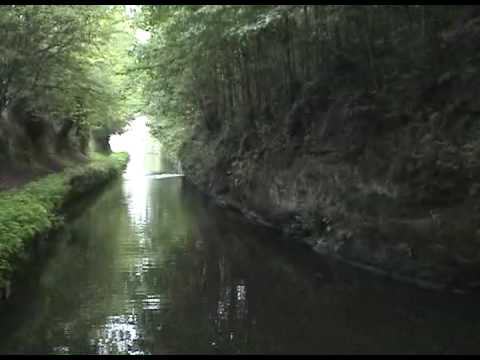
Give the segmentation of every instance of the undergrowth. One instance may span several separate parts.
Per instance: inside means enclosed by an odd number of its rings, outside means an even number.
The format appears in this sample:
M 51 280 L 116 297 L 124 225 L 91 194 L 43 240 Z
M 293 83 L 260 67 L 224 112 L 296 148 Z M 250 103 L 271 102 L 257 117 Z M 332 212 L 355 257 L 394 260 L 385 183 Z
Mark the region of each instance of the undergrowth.
M 107 181 L 122 171 L 128 161 L 128 153 L 115 153 L 109 156 L 93 154 L 88 164 L 69 168 L 62 172 L 49 175 L 36 181 L 30 183 L 23 187 L 0 193 L 0 289 L 11 278 L 17 261 L 22 258 L 28 245 L 38 237 L 61 225 L 62 217 L 59 211 L 65 204 L 85 192 Z

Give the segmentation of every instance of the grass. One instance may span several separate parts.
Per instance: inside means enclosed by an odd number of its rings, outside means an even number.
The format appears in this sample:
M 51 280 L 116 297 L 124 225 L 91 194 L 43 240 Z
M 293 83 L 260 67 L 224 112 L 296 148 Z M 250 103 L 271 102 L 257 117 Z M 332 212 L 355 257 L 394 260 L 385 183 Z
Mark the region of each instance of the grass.
M 109 156 L 105 156 L 97 154 L 92 155 L 90 162 L 84 165 L 68 168 L 64 171 L 50 175 L 30 183 L 23 187 L 0 193 L 0 289 L 4 287 L 12 276 L 15 269 L 15 265 L 23 256 L 28 245 L 38 237 L 59 226 L 63 220 L 59 210 L 70 201 L 121 173 L 128 161 L 128 153 L 115 153 Z

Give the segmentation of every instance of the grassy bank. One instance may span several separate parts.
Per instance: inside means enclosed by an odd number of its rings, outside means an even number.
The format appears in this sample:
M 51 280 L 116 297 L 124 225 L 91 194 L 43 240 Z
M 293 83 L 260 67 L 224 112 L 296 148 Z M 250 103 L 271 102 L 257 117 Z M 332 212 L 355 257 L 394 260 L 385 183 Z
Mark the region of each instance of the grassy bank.
M 128 153 L 115 153 L 110 156 L 94 155 L 89 163 L 69 168 L 62 172 L 50 175 L 30 183 L 23 187 L 0 193 L 0 289 L 4 288 L 11 278 L 15 269 L 15 265 L 23 256 L 28 245 L 38 237 L 59 226 L 62 222 L 61 209 L 72 200 L 102 184 L 120 173 L 125 167 L 128 161 Z

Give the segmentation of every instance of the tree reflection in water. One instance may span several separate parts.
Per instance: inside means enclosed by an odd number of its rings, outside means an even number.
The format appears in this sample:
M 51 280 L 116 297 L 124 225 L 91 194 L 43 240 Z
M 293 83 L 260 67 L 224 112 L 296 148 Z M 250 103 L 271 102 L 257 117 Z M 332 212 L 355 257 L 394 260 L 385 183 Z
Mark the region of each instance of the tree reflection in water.
M 277 233 L 247 223 L 238 215 L 216 207 L 179 178 L 153 179 L 127 171 L 128 175 L 71 211 L 76 214 L 61 233 L 50 239 L 47 251 L 34 257 L 10 300 L 0 308 L 0 353 L 137 354 L 186 353 L 387 353 L 478 352 L 480 345 L 476 334 L 480 333 L 480 317 L 476 298 L 438 295 L 382 280 L 308 255 L 281 242 Z M 152 154 L 149 166 L 170 171 L 168 161 Z M 314 280 L 313 273 L 322 273 L 321 280 Z

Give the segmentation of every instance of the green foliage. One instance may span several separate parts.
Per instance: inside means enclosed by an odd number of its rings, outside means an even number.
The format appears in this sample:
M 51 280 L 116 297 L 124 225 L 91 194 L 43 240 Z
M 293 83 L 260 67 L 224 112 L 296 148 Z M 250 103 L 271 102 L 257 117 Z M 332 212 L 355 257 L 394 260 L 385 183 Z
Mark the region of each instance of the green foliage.
M 451 6 L 391 5 L 349 6 L 327 5 L 262 5 L 246 6 L 218 5 L 188 6 L 143 6 L 136 22 L 152 34 L 150 41 L 137 49 L 139 67 L 145 74 L 144 95 L 154 132 L 168 143 L 175 143 L 171 135 L 174 130 L 177 145 L 186 140 L 192 128 L 198 126 L 207 128 L 210 137 L 228 130 L 240 119 L 253 131 L 269 133 L 274 121 L 281 121 L 312 82 L 325 89 L 318 96 L 351 92 L 405 94 L 403 83 L 417 81 L 419 90 L 425 89 L 452 65 L 452 57 L 442 53 L 442 34 L 459 16 L 469 10 Z
M 109 156 L 94 155 L 91 162 L 86 165 L 70 168 L 63 172 L 51 175 L 31 183 L 20 189 L 0 193 L 0 288 L 12 274 L 16 262 L 24 253 L 25 247 L 39 236 L 45 234 L 60 224 L 62 219 L 58 211 L 68 201 L 120 173 L 128 161 L 128 153 L 116 153 Z
M 0 27 L 2 31 L 0 38 L 0 80 L 0 112 L 19 108 L 25 115 L 46 119 L 59 127 L 70 121 L 79 132 L 87 133 L 91 128 L 96 132 L 109 134 L 120 131 L 132 115 L 132 103 L 129 99 L 136 89 L 128 81 L 126 70 L 132 57 L 128 56 L 134 45 L 134 33 L 123 6 L 88 6 L 2 5 L 0 11 Z

